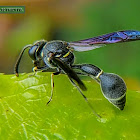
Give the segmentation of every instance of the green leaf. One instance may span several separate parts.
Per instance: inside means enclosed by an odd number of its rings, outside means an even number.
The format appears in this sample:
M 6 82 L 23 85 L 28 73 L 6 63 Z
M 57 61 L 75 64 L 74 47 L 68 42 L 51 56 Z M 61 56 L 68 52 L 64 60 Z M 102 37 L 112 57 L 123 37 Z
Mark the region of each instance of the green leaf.
M 140 91 L 127 91 L 127 100 L 125 108 L 123 111 L 117 109 L 104 98 L 101 92 L 100 87 L 96 82 L 90 81 L 83 81 L 86 85 L 88 90 L 83 94 L 85 94 L 97 113 L 103 118 L 100 120 L 94 115 L 89 107 L 75 87 L 70 83 L 66 75 L 59 75 L 54 77 L 55 86 L 54 87 L 54 94 L 53 99 L 48 106 L 46 104 L 50 97 L 51 91 L 50 73 L 39 73 L 34 76 L 28 76 L 32 74 L 22 74 L 18 77 L 11 75 L 6 75 L 0 74 L 0 80 L 1 78 L 0 87 L 0 140 L 27 140 L 25 139 L 35 140 L 42 139 L 40 140 L 54 139 L 58 140 L 69 139 L 98 139 L 110 140 L 119 139 L 139 139 L 140 135 L 139 131 L 140 129 L 140 113 L 139 109 L 140 103 Z

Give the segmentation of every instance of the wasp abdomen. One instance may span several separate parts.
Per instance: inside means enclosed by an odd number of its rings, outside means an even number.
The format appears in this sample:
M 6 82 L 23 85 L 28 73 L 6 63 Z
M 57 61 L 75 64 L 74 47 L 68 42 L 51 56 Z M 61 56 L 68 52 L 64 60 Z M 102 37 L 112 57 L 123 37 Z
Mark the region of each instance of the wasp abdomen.
M 123 110 L 125 105 L 126 99 L 126 94 L 124 94 L 124 96 L 119 97 L 121 98 L 115 99 L 110 99 L 109 101 L 115 106 L 121 110 Z
M 123 110 L 125 105 L 126 99 L 126 85 L 122 78 L 115 74 L 107 73 L 102 73 L 99 77 L 101 83 L 101 87 L 103 94 L 108 101 L 112 103 L 115 106 L 121 110 Z

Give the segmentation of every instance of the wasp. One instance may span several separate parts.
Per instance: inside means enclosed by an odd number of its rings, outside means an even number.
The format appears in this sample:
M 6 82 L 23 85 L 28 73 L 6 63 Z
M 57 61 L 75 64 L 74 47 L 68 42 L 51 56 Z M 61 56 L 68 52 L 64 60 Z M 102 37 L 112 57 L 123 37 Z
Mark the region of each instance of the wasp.
M 72 42 L 69 42 L 58 40 L 49 41 L 43 40 L 38 41 L 33 44 L 25 46 L 22 50 L 18 58 L 15 67 L 15 71 L 17 77 L 18 75 L 18 70 L 20 62 L 20 61 L 25 51 L 28 47 L 29 49 L 28 53 L 33 62 L 34 68 L 33 66 L 33 70 L 34 72 L 41 71 L 54 71 L 51 75 L 51 86 L 52 84 L 51 96 L 47 104 L 52 100 L 53 94 L 54 83 L 53 78 L 54 75 L 57 75 L 62 73 L 66 74 L 71 82 L 78 90 L 90 107 L 95 115 L 98 117 L 100 117 L 94 110 L 90 103 L 88 101 L 86 96 L 81 92 L 87 90 L 86 86 L 80 78 L 79 75 L 84 75 L 89 76 L 95 80 L 100 84 L 102 92 L 105 98 L 110 102 L 116 107 L 121 110 L 123 110 L 125 105 L 126 99 L 126 89 L 127 91 L 126 85 L 123 79 L 119 76 L 115 74 L 111 73 L 106 73 L 102 70 L 96 66 L 92 64 L 74 64 L 75 57 L 74 55 L 74 51 L 87 51 L 106 46 L 106 44 L 118 43 L 131 41 L 140 40 L 140 31 L 128 30 L 124 31 L 120 31 L 107 34 L 96 37 L 91 38 Z M 45 62 L 42 66 L 41 63 L 40 65 L 41 61 Z

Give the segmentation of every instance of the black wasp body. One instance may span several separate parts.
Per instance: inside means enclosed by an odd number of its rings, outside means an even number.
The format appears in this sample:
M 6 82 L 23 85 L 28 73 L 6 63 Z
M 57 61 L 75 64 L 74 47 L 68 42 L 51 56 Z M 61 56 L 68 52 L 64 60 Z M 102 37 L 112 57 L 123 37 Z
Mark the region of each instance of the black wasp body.
M 61 73 L 65 73 L 68 77 L 72 83 L 78 90 L 91 108 L 94 114 L 98 117 L 101 117 L 97 114 L 96 114 L 91 105 L 88 101 L 86 97 L 82 92 L 82 90 L 87 90 L 86 86 L 84 84 L 81 80 L 78 75 L 84 75 L 89 76 L 94 79 L 100 84 L 104 97 L 108 99 L 108 101 L 121 110 L 123 110 L 125 105 L 126 97 L 126 87 L 125 83 L 122 79 L 122 78 L 115 74 L 110 73 L 106 73 L 96 66 L 91 64 L 80 64 L 78 65 L 74 64 L 74 51 L 86 51 L 98 48 L 103 46 L 106 44 L 108 44 L 120 42 L 124 42 L 138 40 L 140 39 L 140 32 L 138 31 L 129 30 L 127 31 L 120 31 L 100 36 L 88 39 L 72 42 L 67 42 L 58 40 L 54 41 L 50 41 L 48 42 L 44 40 L 41 40 L 36 42 L 32 45 L 28 45 L 24 47 L 19 57 L 15 66 L 15 72 L 18 77 L 18 69 L 20 61 L 24 52 L 27 48 L 30 48 L 28 53 L 30 57 L 33 61 L 34 66 L 33 71 L 54 71 L 51 77 L 52 90 L 50 99 L 47 104 L 52 100 L 54 84 L 53 80 L 53 76 Z M 40 65 L 41 61 L 44 61 L 44 66 Z

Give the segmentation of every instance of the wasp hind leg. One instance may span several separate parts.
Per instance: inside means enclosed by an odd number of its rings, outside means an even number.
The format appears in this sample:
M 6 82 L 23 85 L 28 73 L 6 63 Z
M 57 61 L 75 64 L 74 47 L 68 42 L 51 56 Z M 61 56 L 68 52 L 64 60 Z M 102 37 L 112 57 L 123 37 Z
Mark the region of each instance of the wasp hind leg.
M 83 97 L 87 103 L 88 105 L 91 109 L 94 115 L 99 119 L 101 119 L 101 116 L 97 114 L 93 107 L 90 103 L 87 98 L 83 93 L 81 90 L 71 78 L 69 77 L 70 80 L 74 87 L 75 86 L 79 92 Z

